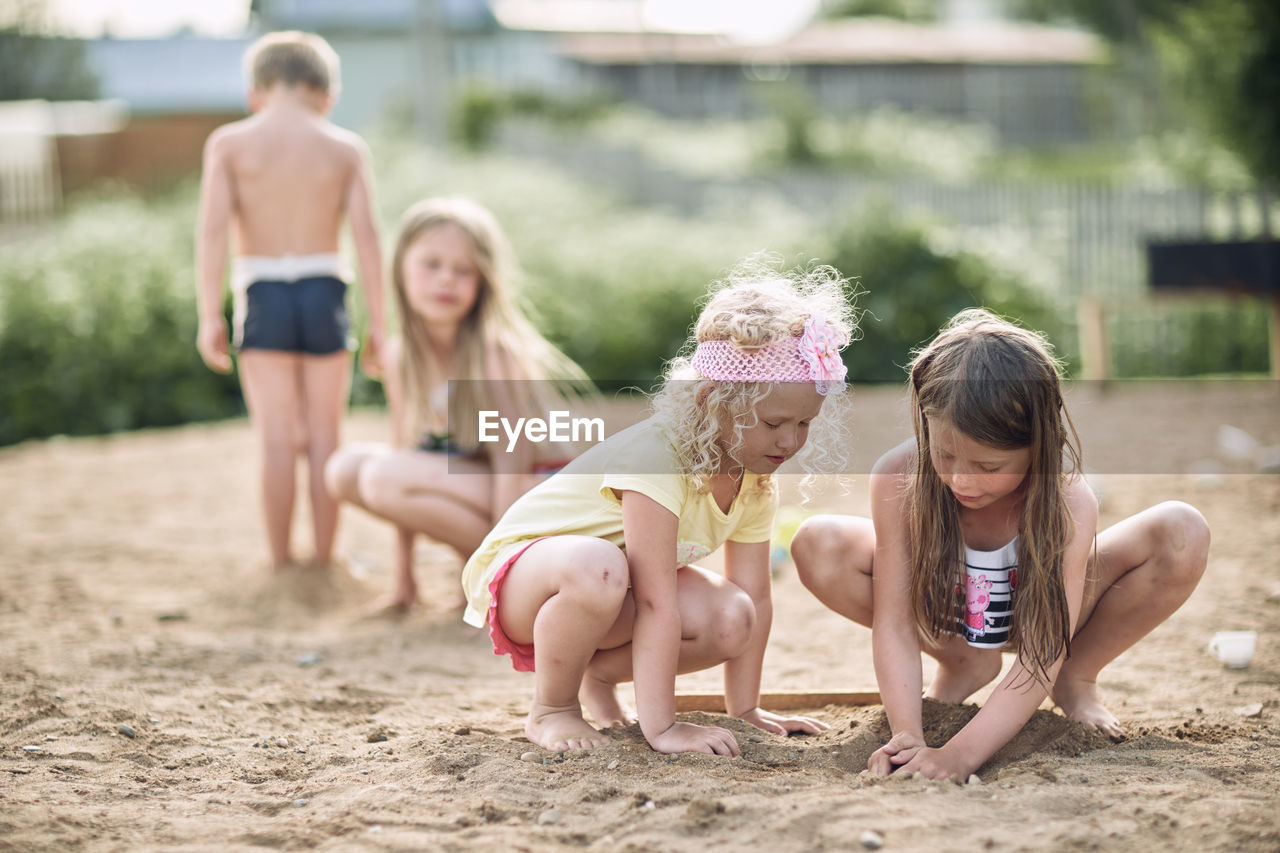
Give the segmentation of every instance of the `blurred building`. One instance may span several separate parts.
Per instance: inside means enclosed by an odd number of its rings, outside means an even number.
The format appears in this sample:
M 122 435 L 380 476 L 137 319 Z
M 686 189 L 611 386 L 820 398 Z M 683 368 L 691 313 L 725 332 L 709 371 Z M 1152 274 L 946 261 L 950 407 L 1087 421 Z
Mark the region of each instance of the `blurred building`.
M 770 87 L 804 95 L 825 115 L 853 115 L 886 106 L 994 126 L 1003 141 L 1019 144 L 1077 142 L 1095 134 L 1099 111 L 1096 92 L 1091 91 L 1090 71 L 1104 59 L 1097 38 L 1081 31 L 995 20 L 929 25 L 871 18 L 816 23 L 782 41 L 766 45 L 738 43 L 715 34 L 656 32 L 644 28 L 642 16 L 634 16 L 631 31 L 581 31 L 571 16 L 574 4 L 531 0 L 493 0 L 499 22 L 510 29 L 528 28 L 555 34 L 554 53 L 575 65 L 577 85 L 610 92 L 664 114 L 688 119 L 747 116 L 776 108 L 762 93 Z M 563 6 L 562 18 L 551 12 Z
M 214 127 L 245 114 L 245 85 L 240 64 L 245 48 L 262 32 L 289 28 L 317 32 L 330 41 L 343 61 L 343 87 L 332 118 L 359 131 L 387 121 L 414 128 L 427 139 L 443 140 L 450 90 L 461 80 L 480 78 L 499 89 L 541 90 L 566 95 L 607 93 L 667 115 L 689 119 L 751 115 L 776 109 L 776 94 L 803 93 L 818 112 L 849 116 L 884 105 L 994 125 L 1004 142 L 1055 143 L 1087 139 L 1105 115 L 1090 87 L 1090 71 L 1104 58 L 1097 39 L 1083 32 L 1000 21 L 987 14 L 948 16 L 945 23 L 924 26 L 877 18 L 817 22 L 773 44 L 749 44 L 712 32 L 678 32 L 646 15 L 645 0 L 266 0 L 253 0 L 250 32 L 239 38 L 206 38 L 184 33 L 161 39 L 99 39 L 86 43 L 87 62 L 113 117 L 110 130 L 58 135 L 56 166 L 63 189 L 74 190 L 105 176 L 139 184 L 163 183 L 198 171 L 203 142 Z

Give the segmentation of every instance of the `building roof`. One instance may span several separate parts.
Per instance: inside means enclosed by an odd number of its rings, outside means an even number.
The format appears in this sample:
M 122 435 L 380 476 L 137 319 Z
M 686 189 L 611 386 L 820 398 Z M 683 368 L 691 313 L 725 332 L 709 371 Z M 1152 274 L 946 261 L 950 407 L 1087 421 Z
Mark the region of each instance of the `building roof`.
M 1061 65 L 1087 64 L 1102 61 L 1102 43 L 1094 36 L 1083 31 L 1013 22 L 987 22 L 958 25 L 918 25 L 887 19 L 865 18 L 815 24 L 783 42 L 767 45 L 742 45 L 714 35 L 643 32 L 566 32 L 559 37 L 560 53 L 581 63 L 605 65 L 638 65 L 659 62 L 698 64 L 784 63 L 798 65 L 958 64 Z
M 489 0 L 493 15 L 503 28 L 515 30 L 569 33 L 573 32 L 596 33 L 641 33 L 645 31 L 644 0 Z
M 337 31 L 389 32 L 404 32 L 420 23 L 425 6 L 418 0 L 313 0 L 256 0 L 255 12 L 268 29 L 297 29 L 327 33 Z M 486 0 L 436 0 L 435 8 L 441 22 L 452 30 L 481 29 L 492 26 L 493 22 Z
M 241 59 L 252 39 L 246 38 L 225 39 L 182 35 L 161 39 L 102 39 L 86 42 L 88 66 L 98 79 L 100 98 L 122 100 L 132 113 L 213 112 L 241 112 L 246 109 L 245 96 L 246 89 L 241 70 Z

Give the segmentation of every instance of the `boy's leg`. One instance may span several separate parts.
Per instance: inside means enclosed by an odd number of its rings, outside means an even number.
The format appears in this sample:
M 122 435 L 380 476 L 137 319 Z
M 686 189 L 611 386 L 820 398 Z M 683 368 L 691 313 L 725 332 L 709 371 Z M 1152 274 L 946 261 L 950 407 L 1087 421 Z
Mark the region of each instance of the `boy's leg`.
M 328 355 L 304 355 L 300 357 L 303 392 L 303 410 L 307 440 L 306 449 L 309 477 L 309 491 L 315 547 L 315 563 L 328 567 L 332 558 L 332 547 L 336 532 L 339 503 L 325 488 L 325 465 L 340 443 L 341 422 L 347 405 L 351 357 L 349 352 L 342 350 Z
M 502 631 L 516 644 L 534 644 L 535 692 L 525 729 L 530 741 L 557 751 L 593 748 L 609 741 L 583 719 L 577 693 L 587 666 L 617 621 L 627 596 L 629 573 L 626 557 L 619 548 L 604 540 L 579 536 L 558 536 L 534 543 L 514 562 L 502 582 L 498 598 L 498 618 Z
M 678 608 L 681 622 L 681 641 L 677 666 L 677 673 L 697 672 L 720 664 L 740 655 L 751 639 L 756 617 L 754 604 L 746 592 L 720 575 L 695 566 L 684 566 L 677 573 Z M 629 593 L 617 620 L 601 642 L 601 650 L 593 656 L 581 684 L 579 698 L 588 713 L 603 727 L 634 723 L 634 715 L 618 701 L 616 685 L 633 680 L 633 653 L 631 642 L 634 626 L 635 603 Z
M 262 510 L 274 569 L 284 569 L 290 562 L 290 531 L 295 489 L 297 425 L 301 406 L 300 393 L 301 360 L 299 354 L 273 350 L 245 349 L 239 355 L 239 369 L 248 411 L 260 444 Z
M 422 451 L 395 451 L 370 459 L 361 467 L 358 486 L 361 505 L 370 511 L 404 528 L 419 532 L 449 545 L 465 558 L 478 547 L 493 526 L 490 510 L 492 479 L 488 466 L 475 460 Z
M 871 520 L 859 517 L 835 515 L 818 515 L 805 520 L 798 529 L 791 543 L 791 551 L 801 583 L 831 610 L 859 624 L 870 627 L 872 623 L 872 564 L 875 547 L 875 532 Z
M 1207 522 L 1196 509 L 1184 503 L 1173 501 L 1154 506 L 1118 523 L 1097 535 L 1096 556 L 1091 562 L 1077 628 L 1071 644 L 1071 657 L 1063 664 L 1053 686 L 1052 697 L 1067 716 L 1114 734 L 1123 732 L 1115 718 L 1100 702 L 1096 690 L 1098 671 L 1175 612 L 1195 588 L 1207 564 L 1210 533 Z

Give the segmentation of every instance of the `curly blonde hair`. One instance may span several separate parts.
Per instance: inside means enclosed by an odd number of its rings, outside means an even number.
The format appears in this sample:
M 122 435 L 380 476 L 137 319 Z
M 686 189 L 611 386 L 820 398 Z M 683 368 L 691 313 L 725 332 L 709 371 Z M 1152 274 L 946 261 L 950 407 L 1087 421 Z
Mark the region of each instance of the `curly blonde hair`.
M 738 264 L 725 279 L 713 283 L 709 297 L 680 356 L 668 363 L 661 386 L 652 401 L 652 414 L 664 423 L 694 489 L 701 494 L 711 490 L 712 478 L 737 457 L 743 443 L 743 432 L 759 423 L 755 408 L 770 393 L 772 382 L 720 381 L 701 376 L 690 362 L 698 343 L 726 340 L 743 351 L 754 352 L 781 339 L 801 336 L 811 315 L 822 314 L 835 329 L 841 348 L 856 338 L 857 327 L 853 309 L 844 293 L 845 278 L 833 266 L 817 265 L 784 272 L 777 269 L 777 260 L 770 256 L 753 256 Z M 844 468 L 849 392 L 841 391 L 828 394 L 819 417 L 813 420 L 807 443 L 797 456 L 809 484 L 817 473 L 838 473 Z M 774 489 L 773 477 L 767 475 L 759 480 L 761 490 Z M 720 439 L 729 427 L 735 439 L 727 447 Z

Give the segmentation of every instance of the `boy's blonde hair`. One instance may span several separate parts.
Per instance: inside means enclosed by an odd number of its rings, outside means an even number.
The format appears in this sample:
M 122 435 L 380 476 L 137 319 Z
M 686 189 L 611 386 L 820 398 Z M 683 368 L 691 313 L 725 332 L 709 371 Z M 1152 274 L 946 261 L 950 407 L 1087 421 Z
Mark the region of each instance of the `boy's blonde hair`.
M 694 489 L 702 494 L 710 490 L 712 478 L 742 447 L 743 431 L 759 423 L 755 408 L 771 390 L 772 382 L 720 381 L 702 377 L 690 364 L 697 343 L 725 340 L 750 353 L 782 339 L 801 336 L 811 315 L 822 314 L 835 330 L 841 347 L 853 340 L 857 330 L 852 307 L 844 293 L 845 280 L 835 268 L 823 265 L 781 273 L 773 256 L 761 255 L 744 260 L 723 280 L 712 285 L 709 299 L 682 354 L 668 364 L 662 386 L 653 399 L 654 414 L 663 420 Z M 847 426 L 848 393 L 827 394 L 820 416 L 812 422 L 808 442 L 797 457 L 810 482 L 815 473 L 840 473 L 843 467 Z M 730 447 L 723 447 L 720 438 L 729 427 L 735 437 Z M 771 476 L 760 480 L 761 488 L 773 489 Z
M 277 83 L 282 83 L 287 87 L 302 85 L 316 92 L 337 98 L 340 87 L 340 62 L 337 54 L 324 38 L 314 34 L 298 31 L 282 31 L 266 34 L 253 43 L 245 53 L 244 70 L 252 89 L 264 91 Z
M 392 279 L 403 346 L 401 377 L 405 392 L 410 441 L 416 441 L 422 432 L 440 433 L 451 426 L 455 443 L 466 450 L 479 446 L 475 412 L 501 409 L 514 402 L 522 415 L 569 408 L 564 402 L 591 390 L 585 372 L 543 337 L 517 306 L 514 295 L 517 272 L 514 254 L 496 219 L 487 209 L 466 198 L 429 198 L 410 207 L 402 217 L 392 262 Z M 404 260 L 409 247 L 427 231 L 448 225 L 456 226 L 470 239 L 473 260 L 479 273 L 479 286 L 474 306 L 459 327 L 452 376 L 444 375 L 434 354 L 426 328 L 409 303 L 405 289 Z M 429 390 L 450 379 L 454 380 L 450 411 L 472 415 L 455 419 L 452 425 L 430 405 Z M 497 354 L 509 376 L 502 382 L 490 375 L 489 356 Z

